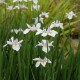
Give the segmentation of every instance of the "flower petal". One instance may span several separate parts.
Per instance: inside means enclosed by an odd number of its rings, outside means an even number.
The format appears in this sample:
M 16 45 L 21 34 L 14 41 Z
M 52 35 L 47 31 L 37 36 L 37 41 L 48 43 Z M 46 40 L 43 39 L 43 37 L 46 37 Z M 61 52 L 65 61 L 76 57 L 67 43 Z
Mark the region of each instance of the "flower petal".
M 7 41 L 7 44 L 12 45 L 12 42 L 11 41 Z
M 38 46 L 43 46 L 42 43 L 38 42 L 40 43 L 35 46 L 35 47 Z
M 47 46 L 43 46 L 42 49 L 43 51 L 47 53 Z
M 32 60 L 37 61 L 40 60 L 38 59 L 40 58 L 36 58 Z
M 28 23 L 27 26 L 29 29 L 31 27 Z
M 51 33 L 48 33 L 49 36 L 56 37 L 54 36 L 58 33 L 55 31 L 53 29 Z
M 39 29 L 41 26 L 41 24 L 39 23 L 37 23 L 36 27 Z
M 38 0 L 32 0 L 33 2 L 33 3 L 37 4 L 38 2 Z
M 41 29 L 37 29 L 36 35 L 38 35 L 42 33 L 42 30 Z
M 52 63 L 48 58 L 47 61 L 48 63 Z
M 23 40 L 21 40 L 18 42 L 19 44 L 23 42 Z
M 54 46 L 52 45 L 53 41 L 49 43 L 48 46 Z
M 20 47 L 20 45 L 15 45 L 17 46 L 13 45 L 12 46 L 13 50 L 19 51 Z
M 42 33 L 42 36 L 45 37 L 47 36 L 47 33 Z
M 54 24 L 51 24 L 50 26 L 51 30 L 54 26 Z
M 23 31 L 23 34 L 27 34 L 30 30 L 31 29 L 27 29 Z
M 36 62 L 36 65 L 34 66 L 39 67 L 40 66 L 40 62 Z
M 46 65 L 46 61 L 44 62 L 45 61 L 41 62 L 41 64 L 44 68 Z
M 14 41 L 14 37 L 11 37 L 11 41 L 13 42 Z
M 5 47 L 9 44 L 5 44 L 5 45 L 2 46 Z

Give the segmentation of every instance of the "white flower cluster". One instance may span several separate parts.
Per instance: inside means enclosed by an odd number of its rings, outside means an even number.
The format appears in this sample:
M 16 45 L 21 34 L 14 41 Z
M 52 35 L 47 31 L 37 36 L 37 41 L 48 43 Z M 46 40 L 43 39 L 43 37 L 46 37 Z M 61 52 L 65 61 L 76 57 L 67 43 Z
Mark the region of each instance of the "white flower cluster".
M 49 16 L 49 12 L 47 13 L 48 12 L 43 12 L 37 17 L 32 19 L 34 19 L 35 20 L 33 25 L 29 25 L 27 22 L 27 28 L 25 30 L 19 29 L 13 29 L 12 28 L 11 33 L 13 32 L 17 34 L 20 32 L 24 33 L 22 34 L 27 34 L 31 31 L 32 32 L 36 32 L 35 35 L 40 35 L 45 38 L 48 36 L 53 37 L 54 37 L 59 33 L 57 31 L 53 30 L 54 27 L 64 29 L 63 27 L 63 23 L 62 23 L 58 20 L 52 22 L 47 29 L 45 28 L 41 29 L 42 24 L 44 24 L 44 18 L 48 18 Z M 41 46 L 42 47 L 42 51 L 48 54 L 49 50 L 50 52 L 50 47 L 54 47 L 53 44 L 54 41 L 51 41 L 44 39 L 43 38 L 41 42 L 38 42 L 38 43 L 35 47 Z M 14 39 L 14 37 L 10 37 L 12 38 L 8 40 L 10 41 L 6 41 L 8 42 L 2 47 L 6 47 L 7 45 L 11 45 L 13 50 L 18 51 L 20 50 L 21 44 L 23 41 L 23 40 L 18 41 L 18 39 Z M 33 61 L 37 61 L 35 66 L 38 67 L 40 66 L 40 63 L 44 68 L 46 65 L 46 63 L 52 63 L 47 57 L 46 59 L 46 55 L 43 59 L 39 57 L 40 58 L 34 58 Z M 24 2 L 33 1 L 33 6 L 32 4 L 31 10 L 33 10 L 33 9 L 38 11 L 40 7 L 40 5 L 38 5 L 38 0 L 13 0 L 14 4 L 15 2 L 19 2 L 26 1 Z M 28 9 L 25 5 L 20 5 L 16 6 L 12 7 L 14 6 L 8 6 L 7 10 L 8 8 L 8 10 L 17 9 L 25 8 Z M 66 12 L 66 17 L 71 20 L 74 16 L 76 16 L 72 10 L 71 12 L 67 13 Z
M 7 4 L 4 0 L 0 0 L 0 4 Z
M 49 13 L 43 12 L 38 16 L 40 17 L 32 18 L 35 20 L 34 24 L 40 23 L 39 22 L 43 24 L 44 22 L 44 17 L 47 18 L 49 17 Z
M 14 4 L 16 2 L 20 2 L 25 1 L 23 2 L 33 1 L 31 0 L 13 0 Z
M 42 37 L 46 37 L 49 36 L 54 37 L 59 33 L 57 31 L 53 30 L 53 27 L 55 27 L 63 29 L 63 23 L 59 23 L 61 22 L 57 20 L 51 23 L 51 24 L 47 29 L 45 28 L 41 29 L 41 25 L 45 22 L 43 20 L 44 18 L 42 17 L 48 18 L 49 17 L 49 13 L 43 12 L 38 16 L 40 17 L 35 18 L 35 22 L 34 25 L 30 26 L 31 25 L 27 24 L 27 27 L 24 31 L 23 29 L 23 34 L 28 34 L 30 31 L 35 32 L 36 32 L 35 35 L 40 35 L 40 33 Z M 48 53 L 50 50 L 51 45 L 53 48 L 54 46 L 53 45 L 53 41 L 49 42 L 49 40 L 44 39 L 43 38 L 41 42 L 37 42 L 39 43 L 35 46 L 38 47 L 36 46 L 41 46 L 42 47 L 42 51 L 46 53 Z M 44 59 L 43 59 L 39 57 L 39 58 L 32 59 L 35 61 L 37 61 L 37 62 L 35 66 L 38 67 L 40 66 L 40 63 L 44 68 L 46 64 L 47 63 L 51 63 L 51 62 L 48 58 L 44 57 Z M 41 22 L 40 19 L 40 18 L 43 18 Z M 39 22 L 38 20 L 39 18 Z M 37 20 L 37 18 L 38 18 L 38 19 Z
M 13 33 L 13 32 L 17 34 L 20 32 L 24 32 L 23 31 L 20 27 L 19 29 L 11 29 L 11 33 Z
M 9 6 L 8 5 L 7 10 L 14 10 L 19 9 L 17 10 L 22 9 L 28 9 L 28 7 L 26 7 L 26 6 L 22 4 L 22 5 L 13 6 Z
M 19 4 L 15 6 L 9 6 L 7 7 L 7 10 L 16 10 L 17 9 L 19 10 L 19 9 L 28 9 L 29 8 L 24 5 L 24 4 Z M 27 0 L 13 0 L 13 3 L 16 3 L 16 2 L 23 2 L 24 1 L 24 2 L 29 2 Z M 30 1 L 30 0 L 29 1 Z
M 31 7 L 31 11 L 36 10 L 37 12 L 40 8 L 40 5 L 38 5 L 38 0 L 13 0 L 13 3 L 26 2 L 30 2 L 28 1 L 32 2 L 33 2 L 33 3 Z M 19 4 L 15 6 L 9 6 L 8 5 L 7 10 L 14 10 L 19 9 L 17 10 L 22 9 L 28 9 L 28 7 L 27 7 L 23 4 Z
M 33 1 L 33 5 L 31 7 L 31 11 L 35 10 L 38 11 L 39 11 L 40 7 L 39 3 L 38 5 L 38 0 L 31 0 Z

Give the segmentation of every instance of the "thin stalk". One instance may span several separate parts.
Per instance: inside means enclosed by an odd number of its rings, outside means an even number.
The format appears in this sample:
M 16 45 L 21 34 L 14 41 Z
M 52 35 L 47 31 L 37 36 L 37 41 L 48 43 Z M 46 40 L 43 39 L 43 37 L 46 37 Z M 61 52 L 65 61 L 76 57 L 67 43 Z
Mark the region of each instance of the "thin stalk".
M 20 79 L 18 80 L 24 80 L 22 78 L 22 74 L 21 63 L 20 53 L 18 53 L 18 61 L 19 73 L 19 77 Z

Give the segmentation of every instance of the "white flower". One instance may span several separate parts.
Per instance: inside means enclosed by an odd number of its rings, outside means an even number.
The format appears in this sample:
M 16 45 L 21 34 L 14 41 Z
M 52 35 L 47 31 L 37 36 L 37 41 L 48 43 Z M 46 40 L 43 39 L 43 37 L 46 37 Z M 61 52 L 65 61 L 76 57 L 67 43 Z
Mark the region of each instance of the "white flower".
M 44 22 L 44 20 L 43 22 L 44 18 L 40 17 L 39 20 L 43 25 Z
M 13 0 L 13 2 L 20 2 L 25 1 L 23 2 L 33 1 L 31 0 Z
M 43 12 L 38 16 L 40 17 L 45 16 L 43 17 L 47 18 L 49 17 L 49 13 Z
M 13 6 L 9 6 L 8 5 L 7 10 L 13 10 Z
M 17 5 L 19 6 L 14 6 L 13 9 L 19 9 L 17 10 L 22 9 L 27 9 L 29 8 L 24 5 Z
M 46 65 L 46 63 L 52 63 L 48 58 L 44 57 L 44 59 L 43 59 L 39 57 L 40 58 L 36 58 L 32 60 L 37 61 L 35 67 L 39 67 L 40 65 L 41 64 L 44 68 Z
M 38 2 L 38 0 L 32 0 L 33 2 L 33 3 L 37 4 Z
M 33 0 L 24 0 L 26 2 L 31 1 Z
M 28 23 L 27 26 L 28 28 L 23 31 L 23 34 L 27 34 L 31 29 L 31 31 L 35 31 L 39 29 L 40 29 L 41 25 L 42 24 L 38 23 L 37 24 L 32 26 L 32 28 Z
M 0 4 L 3 4 L 1 5 L 6 4 L 8 4 L 4 1 L 6 0 L 0 0 Z
M 0 0 L 0 3 L 4 3 L 5 1 L 4 0 Z
M 57 34 L 59 33 L 55 31 L 50 29 L 50 26 L 47 30 L 45 29 L 42 30 L 40 29 L 37 30 L 36 35 L 37 35 L 41 34 L 44 38 L 45 37 L 48 35 L 52 37 L 55 37 L 56 33 Z
M 29 8 L 24 5 L 19 5 L 20 9 L 27 9 Z
M 22 32 L 24 31 L 21 29 L 13 29 L 12 28 L 11 33 L 14 32 L 17 34 L 21 31 Z
M 14 37 L 10 37 L 12 38 L 8 41 L 6 42 L 8 43 L 3 46 L 4 47 L 8 45 L 11 45 L 13 50 L 18 51 L 19 51 L 19 50 L 21 46 L 21 42 L 22 44 L 23 40 L 18 41 L 18 39 L 15 39 L 14 41 Z
M 56 27 L 59 28 L 63 29 L 63 23 L 59 23 L 61 22 L 57 20 L 53 22 L 52 22 L 50 26 L 50 28 Z
M 22 0 L 13 0 L 13 2 L 22 2 Z
M 38 44 L 35 46 L 42 46 L 42 52 L 43 50 L 46 54 L 48 50 L 49 53 L 50 49 L 50 45 L 51 46 L 55 47 L 52 45 L 53 41 L 49 43 L 47 40 L 42 40 L 41 43 L 39 41 Z
M 18 6 L 14 6 L 13 10 L 14 8 L 14 10 L 17 9 L 19 10 L 20 9 L 19 4 Z
M 35 24 L 37 24 L 38 22 L 45 23 L 43 22 L 44 18 L 40 17 L 38 18 L 37 16 L 36 18 L 32 18 L 35 20 Z
M 70 20 L 75 16 L 77 15 L 72 11 L 68 13 L 66 13 L 66 17 Z
M 56 31 L 52 30 L 49 28 L 47 30 L 45 29 L 43 30 L 42 35 L 44 37 L 46 37 L 48 35 L 54 37 L 56 37 L 54 36 L 58 33 Z
M 39 22 L 41 22 L 43 25 L 44 21 L 43 22 L 44 18 L 42 17 L 48 18 L 49 17 L 49 13 L 43 12 L 39 15 L 40 16 L 32 19 L 35 19 L 35 24 Z
M 37 4 L 33 4 L 31 7 L 31 12 L 34 8 L 34 10 L 39 11 L 40 7 L 41 6 Z

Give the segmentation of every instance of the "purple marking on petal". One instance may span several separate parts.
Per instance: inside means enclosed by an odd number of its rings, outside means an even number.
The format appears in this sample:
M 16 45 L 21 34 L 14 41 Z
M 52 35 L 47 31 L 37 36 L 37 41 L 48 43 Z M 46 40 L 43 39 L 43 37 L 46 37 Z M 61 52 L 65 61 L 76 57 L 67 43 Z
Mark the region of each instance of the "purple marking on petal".
M 57 20 L 54 22 L 57 24 L 59 24 L 59 21 Z
M 12 42 L 14 43 L 18 43 L 18 39 L 17 39 Z
M 50 26 L 47 30 L 47 32 L 50 32 L 51 31 Z
M 33 25 L 30 29 L 31 31 L 32 29 L 32 31 L 37 29 L 35 25 Z
M 47 46 L 47 42 L 42 40 L 42 44 L 43 46 Z

